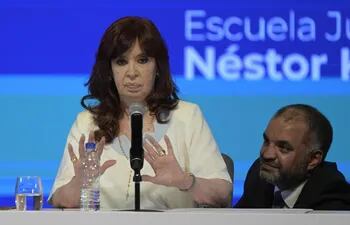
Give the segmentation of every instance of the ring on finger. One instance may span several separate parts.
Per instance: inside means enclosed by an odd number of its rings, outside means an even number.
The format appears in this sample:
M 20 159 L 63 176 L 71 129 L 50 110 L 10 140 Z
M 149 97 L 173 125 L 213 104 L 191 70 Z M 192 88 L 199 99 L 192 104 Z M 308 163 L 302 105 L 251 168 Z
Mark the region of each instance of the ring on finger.
M 75 157 L 71 159 L 72 163 L 75 163 L 77 160 L 77 158 Z
M 161 157 L 166 155 L 166 153 L 164 149 L 160 149 L 162 150 L 158 151 L 158 155 Z

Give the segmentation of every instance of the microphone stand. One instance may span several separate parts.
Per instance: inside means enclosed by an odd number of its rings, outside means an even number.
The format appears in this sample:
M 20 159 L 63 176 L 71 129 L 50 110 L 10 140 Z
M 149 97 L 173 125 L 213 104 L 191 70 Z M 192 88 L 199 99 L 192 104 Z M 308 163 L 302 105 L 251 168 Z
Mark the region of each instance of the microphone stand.
M 135 211 L 141 211 L 140 206 L 140 184 L 142 180 L 141 171 L 143 167 L 144 160 L 143 139 L 143 118 L 144 108 L 142 104 L 135 103 L 129 106 L 129 110 L 131 117 L 131 138 L 130 159 L 130 163 L 131 167 L 134 171 L 134 175 L 133 180 L 135 184 Z M 147 212 L 160 212 L 162 211 L 156 210 L 141 210 Z
M 142 114 L 137 112 L 131 115 L 131 140 L 130 159 L 130 163 L 131 167 L 134 171 L 134 175 L 133 180 L 135 184 L 135 211 L 140 211 L 140 182 L 142 181 L 142 177 L 140 172 L 143 167 L 143 163 L 144 159 L 142 135 L 143 125 L 143 116 Z

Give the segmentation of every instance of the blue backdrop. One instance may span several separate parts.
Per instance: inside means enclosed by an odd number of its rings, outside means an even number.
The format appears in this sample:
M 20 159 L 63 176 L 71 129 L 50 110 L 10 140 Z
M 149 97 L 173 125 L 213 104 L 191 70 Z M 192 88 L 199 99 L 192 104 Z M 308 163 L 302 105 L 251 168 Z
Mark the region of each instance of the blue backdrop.
M 234 199 L 241 195 L 243 182 L 248 168 L 259 152 L 263 132 L 270 117 L 279 107 L 292 103 L 306 103 L 316 106 L 329 118 L 334 126 L 334 141 L 327 160 L 337 161 L 341 171 L 350 179 L 350 155 L 348 151 L 348 135 L 350 104 L 350 5 L 345 1 L 302 1 L 246 0 L 242 1 L 216 0 L 209 1 L 171 0 L 167 1 L 151 0 L 142 2 L 107 0 L 54 0 L 50 1 L 36 0 L 0 0 L 0 120 L 1 124 L 0 135 L 2 156 L 0 160 L 0 205 L 13 205 L 15 180 L 17 175 L 38 175 L 43 177 L 45 196 L 49 194 L 61 158 L 67 134 L 76 115 L 81 109 L 80 98 L 87 93 L 84 84 L 88 78 L 100 39 L 105 29 L 117 18 L 128 15 L 146 16 L 156 23 L 167 42 L 170 53 L 172 73 L 180 90 L 180 97 L 200 105 L 222 152 L 229 154 L 235 161 Z

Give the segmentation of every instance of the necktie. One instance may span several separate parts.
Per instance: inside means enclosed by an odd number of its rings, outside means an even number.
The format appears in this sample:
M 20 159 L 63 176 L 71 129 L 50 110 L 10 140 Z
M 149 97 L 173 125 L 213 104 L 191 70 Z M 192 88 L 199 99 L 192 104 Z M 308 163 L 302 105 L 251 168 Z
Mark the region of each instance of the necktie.
M 272 204 L 272 208 L 284 208 L 285 204 L 285 203 L 281 195 L 281 191 L 275 191 L 274 194 L 274 199 Z

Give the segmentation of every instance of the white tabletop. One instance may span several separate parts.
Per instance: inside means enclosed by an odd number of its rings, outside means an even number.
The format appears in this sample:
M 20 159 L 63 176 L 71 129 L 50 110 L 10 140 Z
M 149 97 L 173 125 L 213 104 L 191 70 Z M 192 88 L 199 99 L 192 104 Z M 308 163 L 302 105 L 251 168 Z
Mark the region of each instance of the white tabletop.
M 27 211 L 23 212 L 14 210 L 0 211 L 0 220 L 1 225 L 39 225 L 43 224 L 48 225 L 113 225 L 142 225 L 146 224 L 159 225 L 179 225 L 186 224 L 191 225 L 195 224 L 206 225 L 224 225 L 228 224 L 233 225 L 261 225 L 263 224 L 270 225 L 349 225 L 350 223 L 350 211 L 314 211 L 307 209 L 212 209 L 183 209 L 169 210 L 161 212 L 145 212 L 113 211 L 84 212 L 77 210 L 60 210 L 50 209 L 52 210 L 32 211 Z

